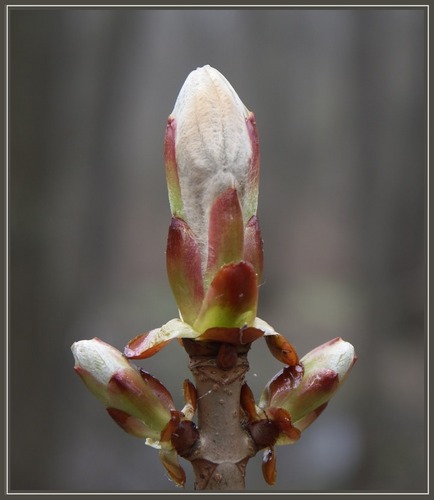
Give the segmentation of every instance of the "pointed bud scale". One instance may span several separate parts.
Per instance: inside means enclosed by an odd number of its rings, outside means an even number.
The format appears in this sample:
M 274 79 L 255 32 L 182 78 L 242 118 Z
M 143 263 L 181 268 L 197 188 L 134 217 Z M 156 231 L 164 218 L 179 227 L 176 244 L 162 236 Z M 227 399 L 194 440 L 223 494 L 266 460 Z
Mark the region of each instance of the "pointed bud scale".
M 170 284 L 178 306 L 182 319 L 188 323 L 192 324 L 199 312 L 204 295 L 202 276 L 202 267 L 200 251 L 194 235 L 188 225 L 181 219 L 173 218 L 169 230 L 166 254 L 167 271 Z
M 182 412 L 187 420 L 192 420 L 196 411 L 197 405 L 197 391 L 193 383 L 187 379 L 184 379 L 183 390 L 185 405 Z
M 145 359 L 154 355 L 173 339 L 170 339 L 154 342 L 160 329 L 156 329 L 146 333 L 137 335 L 137 336 L 130 340 L 124 350 L 124 355 L 129 359 Z
M 144 423 L 143 421 L 136 418 L 123 411 L 116 408 L 107 408 L 107 411 L 111 418 L 126 432 L 136 437 L 143 438 L 148 438 L 152 434 L 148 427 Z
M 266 482 L 271 486 L 275 484 L 276 478 L 276 457 L 272 446 L 264 451 L 262 463 L 262 470 L 263 476 Z
M 284 408 L 278 408 L 272 407 L 265 410 L 270 419 L 274 422 L 277 427 L 279 432 L 285 439 L 285 444 L 291 444 L 298 440 L 301 434 L 300 430 L 293 425 L 291 416 Z
M 175 409 L 174 404 L 172 397 L 170 393 L 164 385 L 156 378 L 149 373 L 140 368 L 139 372 L 142 378 L 145 383 L 152 391 L 157 396 L 159 400 L 163 405 L 171 410 L 171 411 Z
M 303 367 L 304 373 L 301 379 L 298 377 L 294 378 L 290 368 L 283 368 L 268 384 L 261 396 L 259 406 L 264 409 L 270 407 L 280 407 L 284 409 L 291 415 L 293 424 L 297 427 L 299 421 L 329 401 L 336 391 L 346 379 L 357 358 L 352 345 L 339 338 L 337 338 L 318 347 L 303 357 L 300 363 Z
M 259 184 L 260 153 L 259 142 L 255 116 L 253 112 L 250 112 L 246 120 L 247 128 L 252 147 L 252 156 L 250 162 L 247 180 L 246 201 L 244 205 L 245 220 L 249 220 L 257 211 Z
M 170 116 L 167 123 L 164 141 L 164 157 L 165 161 L 166 177 L 168 188 L 170 208 L 173 216 L 180 217 L 184 216 L 183 204 L 179 179 L 178 169 L 176 161 L 175 148 L 175 139 L 176 125 L 175 120 Z
M 161 430 L 160 441 L 163 448 L 168 448 L 168 443 L 170 443 L 172 435 L 175 430 L 178 426 L 181 420 L 182 415 L 179 411 L 173 410 L 171 412 L 171 416 L 169 421 L 162 431 Z
M 244 232 L 244 251 L 243 260 L 252 264 L 256 272 L 258 284 L 259 285 L 262 279 L 263 269 L 263 242 L 261 236 L 258 217 L 252 216 L 248 222 Z
M 161 432 L 163 423 L 167 422 L 168 412 L 174 409 L 174 404 L 169 392 L 159 381 L 148 374 L 146 379 L 134 369 L 134 375 L 129 373 L 124 370 L 116 372 L 109 381 L 107 388 L 113 406 L 126 412 L 130 415 L 144 421 L 153 434 L 148 437 L 158 436 Z
M 170 412 L 173 407 L 173 401 L 168 391 L 155 379 L 151 380 L 145 380 L 137 369 L 115 348 L 98 339 L 78 341 L 71 347 L 75 360 L 75 369 L 91 392 L 102 401 L 106 408 L 110 408 L 109 413 L 124 430 L 133 434 L 158 440 L 162 430 L 170 419 Z M 143 425 L 138 424 L 137 420 L 141 421 Z
M 322 413 L 328 405 L 328 402 L 326 402 L 321 405 L 314 410 L 303 417 L 296 422 L 297 430 L 298 428 L 300 432 L 302 432 L 310 426 Z
M 288 366 L 284 368 L 273 377 L 269 382 L 263 392 L 259 403 L 261 407 L 271 406 L 271 401 L 284 401 L 290 392 L 296 388 L 301 382 L 304 371 L 302 365 L 297 365 L 293 366 Z
M 131 340 L 124 349 L 124 355 L 129 359 L 145 359 L 153 355 L 175 338 L 197 338 L 200 334 L 200 333 L 192 329 L 191 326 L 178 319 L 173 319 L 161 327 L 150 331 L 149 333 L 141 334 Z
M 244 237 L 244 229 L 242 213 L 236 189 L 231 187 L 217 196 L 211 207 L 209 219 L 208 238 L 208 262 L 206 275 L 208 279 L 212 279 L 217 271 L 224 265 L 241 260 L 243 255 Z
M 270 351 L 274 357 L 283 363 L 287 365 L 292 366 L 298 365 L 299 359 L 297 354 L 293 346 L 286 340 L 284 336 L 280 334 L 270 335 L 265 337 L 267 345 Z
M 159 453 L 160 459 L 162 463 L 169 475 L 169 477 L 176 485 L 181 487 L 185 485 L 186 477 L 184 470 L 179 464 L 178 455 L 175 449 L 160 449 Z
M 250 326 L 255 319 L 256 313 L 258 290 L 256 278 L 256 274 L 251 264 L 245 262 L 241 262 L 237 264 L 228 264 L 220 269 L 211 283 L 204 300 L 201 311 L 193 326 L 196 331 L 203 332 L 209 328 L 218 327 L 239 327 Z
M 261 418 L 258 414 L 254 397 L 253 393 L 250 388 L 245 381 L 241 387 L 240 398 L 240 405 L 247 417 L 249 422 L 251 423 L 255 421 L 259 421 Z

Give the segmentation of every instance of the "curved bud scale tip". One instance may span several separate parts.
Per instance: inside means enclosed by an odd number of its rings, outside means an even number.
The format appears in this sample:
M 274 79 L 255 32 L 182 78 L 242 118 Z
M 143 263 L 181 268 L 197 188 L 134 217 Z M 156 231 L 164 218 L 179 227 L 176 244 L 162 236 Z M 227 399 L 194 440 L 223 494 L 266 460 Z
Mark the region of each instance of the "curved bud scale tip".
M 186 477 L 184 470 L 179 464 L 178 455 L 175 449 L 161 449 L 159 452 L 160 459 L 162 463 L 169 475 L 169 477 L 176 485 L 181 487 L 185 485 Z
M 169 117 L 167 123 L 164 141 L 164 152 L 166 177 L 168 188 L 170 208 L 172 215 L 180 217 L 184 215 L 183 205 L 179 177 L 175 151 L 175 145 L 176 123 L 173 117 Z
M 247 417 L 249 422 L 250 423 L 261 420 L 261 417 L 258 415 L 255 401 L 254 396 L 252 391 L 245 381 L 241 387 L 240 400 L 240 405 Z
M 154 355 L 159 351 L 173 339 L 163 340 L 157 343 L 152 341 L 154 340 L 151 330 L 151 332 L 143 334 L 140 334 L 135 337 L 125 346 L 124 351 L 125 356 L 129 359 L 145 359 Z
M 292 389 L 297 387 L 300 383 L 302 379 L 304 371 L 302 365 L 297 365 L 295 366 L 288 366 L 279 371 L 269 382 L 265 388 L 261 397 L 260 407 L 265 407 L 270 405 L 271 401 L 280 401 L 280 397 L 283 401 Z
M 273 447 L 272 447 L 264 451 L 262 463 L 262 470 L 263 476 L 266 482 L 271 486 L 275 484 L 277 474 L 276 471 L 276 458 Z
M 190 420 L 192 419 L 197 408 L 197 392 L 196 388 L 193 383 L 189 380 L 185 378 L 183 385 L 183 391 L 185 406 L 182 411 L 185 417 Z
M 193 326 L 195 330 L 204 333 L 208 328 L 221 327 L 236 327 L 251 326 L 256 316 L 256 312 L 258 292 L 256 274 L 252 265 L 246 262 L 240 262 L 236 264 L 229 264 L 224 266 L 219 270 L 211 283 L 204 300 L 201 311 Z
M 247 181 L 248 185 L 246 192 L 245 215 L 245 220 L 256 214 L 257 210 L 259 187 L 260 152 L 259 143 L 259 139 L 257 129 L 255 116 L 253 112 L 250 112 L 246 120 L 246 125 L 252 148 L 252 156 L 250 162 Z
M 295 366 L 299 364 L 299 359 L 297 354 L 293 346 L 286 340 L 284 336 L 280 334 L 274 335 L 265 337 L 267 345 L 269 349 L 273 356 L 281 362 L 287 365 L 291 366 Z
M 147 372 L 140 368 L 140 374 L 145 383 L 150 387 L 152 391 L 162 403 L 164 405 L 171 410 L 175 410 L 175 407 L 173 399 L 170 393 L 166 387 L 156 378 Z
M 163 445 L 170 442 L 173 433 L 181 421 L 182 415 L 179 411 L 174 410 L 171 411 L 170 420 L 162 431 L 161 430 L 160 441 Z
M 181 339 L 179 338 L 195 339 L 201 334 L 193 329 L 190 325 L 176 318 L 171 320 L 161 327 L 150 331 L 149 333 L 141 334 L 130 341 L 124 349 L 125 356 L 130 359 L 144 359 L 153 355 L 175 338 Z

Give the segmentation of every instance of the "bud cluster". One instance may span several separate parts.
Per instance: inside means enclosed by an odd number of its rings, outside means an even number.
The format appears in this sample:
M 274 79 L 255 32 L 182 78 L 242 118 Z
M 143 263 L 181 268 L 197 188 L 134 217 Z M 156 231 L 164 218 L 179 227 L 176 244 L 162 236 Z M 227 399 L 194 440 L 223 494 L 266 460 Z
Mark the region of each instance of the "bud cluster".
M 189 457 L 200 439 L 200 430 L 193 421 L 197 404 L 196 388 L 187 379 L 184 383 L 185 408 L 177 411 L 169 392 L 158 380 L 132 364 L 132 359 L 144 359 L 155 354 L 175 338 L 183 340 L 188 353 L 205 353 L 210 345 L 219 347 L 215 353 L 218 368 L 228 372 L 234 367 L 240 352 L 246 353 L 252 341 L 264 336 L 271 354 L 286 366 L 265 387 L 257 404 L 249 387 L 244 382 L 239 402 L 243 417 L 240 424 L 257 451 L 264 450 L 263 473 L 267 483 L 274 484 L 276 475 L 275 445 L 291 444 L 297 441 L 304 430 L 321 414 L 336 391 L 346 379 L 357 358 L 352 345 L 338 337 L 318 347 L 300 359 L 293 346 L 267 323 L 256 316 L 259 290 L 263 271 L 263 247 L 257 212 L 259 175 L 259 145 L 255 116 L 244 105 L 233 88 L 223 75 L 208 65 L 191 72 L 183 85 L 167 123 L 164 142 L 165 169 L 172 217 L 168 234 L 166 256 L 168 277 L 180 315 L 160 327 L 137 336 L 128 343 L 123 353 L 96 338 L 77 342 L 72 347 L 76 370 L 89 390 L 100 399 L 110 415 L 126 432 L 144 439 L 146 443 L 159 449 L 160 457 L 171 478 L 181 486 L 185 481 L 185 474 L 178 462 L 178 455 Z

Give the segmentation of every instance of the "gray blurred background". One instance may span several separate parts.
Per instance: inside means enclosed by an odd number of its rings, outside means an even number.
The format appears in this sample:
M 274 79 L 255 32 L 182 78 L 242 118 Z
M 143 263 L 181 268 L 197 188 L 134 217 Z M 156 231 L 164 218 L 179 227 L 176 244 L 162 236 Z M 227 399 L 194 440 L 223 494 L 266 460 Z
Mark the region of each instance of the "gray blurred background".
M 170 218 L 163 162 L 163 137 L 167 118 L 188 72 L 208 63 L 223 73 L 258 120 L 262 158 L 259 212 L 265 244 L 265 282 L 261 288 L 259 314 L 292 342 L 300 355 L 338 335 L 354 344 L 359 358 L 345 386 L 296 445 L 277 448 L 278 474 L 274 489 L 262 481 L 259 455 L 248 464 L 247 489 L 254 491 L 426 491 L 425 359 L 426 249 L 426 54 L 425 9 L 167 9 L 126 9 L 18 8 L 9 10 L 10 157 L 9 170 L 9 352 L 10 372 L 9 405 L 10 488 L 14 490 L 61 491 L 179 491 L 167 478 L 155 450 L 120 430 L 73 372 L 72 342 L 97 336 L 120 349 L 134 336 L 178 316 L 165 271 L 165 242 Z M 189 376 L 186 354 L 175 341 L 154 358 L 137 363 L 160 379 L 171 391 L 179 407 L 182 403 L 182 380 Z M 248 381 L 256 395 L 282 366 L 270 355 L 262 339 L 252 345 Z M 187 473 L 187 491 L 194 487 L 189 463 L 181 460 Z

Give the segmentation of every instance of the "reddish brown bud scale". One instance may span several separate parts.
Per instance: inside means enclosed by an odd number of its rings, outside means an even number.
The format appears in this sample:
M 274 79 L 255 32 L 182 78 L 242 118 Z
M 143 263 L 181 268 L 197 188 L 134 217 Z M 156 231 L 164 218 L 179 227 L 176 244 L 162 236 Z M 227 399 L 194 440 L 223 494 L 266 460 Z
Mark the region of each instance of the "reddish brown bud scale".
M 303 373 L 303 368 L 299 365 L 293 366 L 289 366 L 284 368 L 274 376 L 265 389 L 267 402 L 270 402 L 273 398 L 278 397 L 280 393 L 286 394 L 293 389 L 299 385 L 302 379 Z
M 167 122 L 164 140 L 164 156 L 166 163 L 176 163 L 175 144 L 175 137 L 176 127 L 175 122 L 173 117 L 169 117 Z
M 273 420 L 278 427 L 279 431 L 287 436 L 290 440 L 295 441 L 300 438 L 301 432 L 297 428 L 292 425 L 291 415 L 287 411 L 282 408 L 271 407 L 266 410 L 267 415 Z
M 287 365 L 292 366 L 298 365 L 299 359 L 297 354 L 293 346 L 287 341 L 283 335 L 279 334 L 269 335 L 265 337 L 268 347 L 273 356 L 277 359 L 283 363 Z
M 241 388 L 240 397 L 240 401 L 241 407 L 247 416 L 249 422 L 252 422 L 260 420 L 260 418 L 256 410 L 256 405 L 253 393 L 250 388 L 246 382 L 244 382 Z
M 276 458 L 273 447 L 265 451 L 263 455 L 262 466 L 262 470 L 263 476 L 267 484 L 271 485 L 275 484 L 277 474 L 276 469 Z
M 108 385 L 108 389 L 109 393 L 124 394 L 128 394 L 129 398 L 139 399 L 141 393 L 141 389 L 126 375 L 124 371 L 115 372 L 109 381 Z
M 171 441 L 171 438 L 173 433 L 178 426 L 180 422 L 182 417 L 181 413 L 175 410 L 171 412 L 171 416 L 169 421 L 163 430 L 161 431 L 160 440 L 162 443 L 166 443 Z
M 178 458 L 177 454 L 175 450 L 169 450 L 161 449 L 159 455 L 162 463 L 168 473 L 171 480 L 175 482 L 179 486 L 184 486 L 186 480 L 186 476 L 184 471 L 182 467 L 178 464 Z
M 167 388 L 156 378 L 147 372 L 140 368 L 140 374 L 145 383 L 149 385 L 153 392 L 164 405 L 171 410 L 175 410 L 175 406 L 171 395 Z
M 244 236 L 243 217 L 237 190 L 232 186 L 216 197 L 211 207 L 209 218 L 208 235 L 208 254 L 207 271 L 206 276 L 211 278 L 215 275 L 216 271 L 224 265 L 241 260 L 243 253 Z
M 145 359 L 154 355 L 162 349 L 166 345 L 171 341 L 162 341 L 157 344 L 150 346 L 148 340 L 149 333 L 146 333 L 138 335 L 131 340 L 124 349 L 124 355 L 129 359 Z
M 314 411 L 316 418 L 325 410 L 328 405 L 329 402 L 326 402 L 314 410 Z
M 184 400 L 186 404 L 190 404 L 193 410 L 193 412 L 195 412 L 197 407 L 197 391 L 194 385 L 190 380 L 186 379 L 184 381 L 183 388 Z
M 181 219 L 173 217 L 169 228 L 166 253 L 166 260 L 169 282 L 183 318 L 187 323 L 192 324 L 199 312 L 203 300 L 204 294 L 202 275 L 202 268 L 200 251 L 195 238 L 189 226 Z
M 246 262 L 240 262 L 236 264 L 229 264 L 222 267 L 217 273 L 210 285 L 204 300 L 200 314 L 193 327 L 198 331 L 204 331 L 211 327 L 241 327 L 250 323 L 255 319 L 256 313 L 258 290 L 255 270 L 251 264 Z
M 106 410 L 112 419 L 126 432 L 136 437 L 142 438 L 147 435 L 148 429 L 146 425 L 140 420 L 119 409 L 115 408 L 107 408 Z
M 247 129 L 251 143 L 252 149 L 252 155 L 249 167 L 248 180 L 249 187 L 248 188 L 249 192 L 249 196 L 257 201 L 259 186 L 260 153 L 259 142 L 259 138 L 257 129 L 255 116 L 253 112 L 250 112 L 246 122 Z

